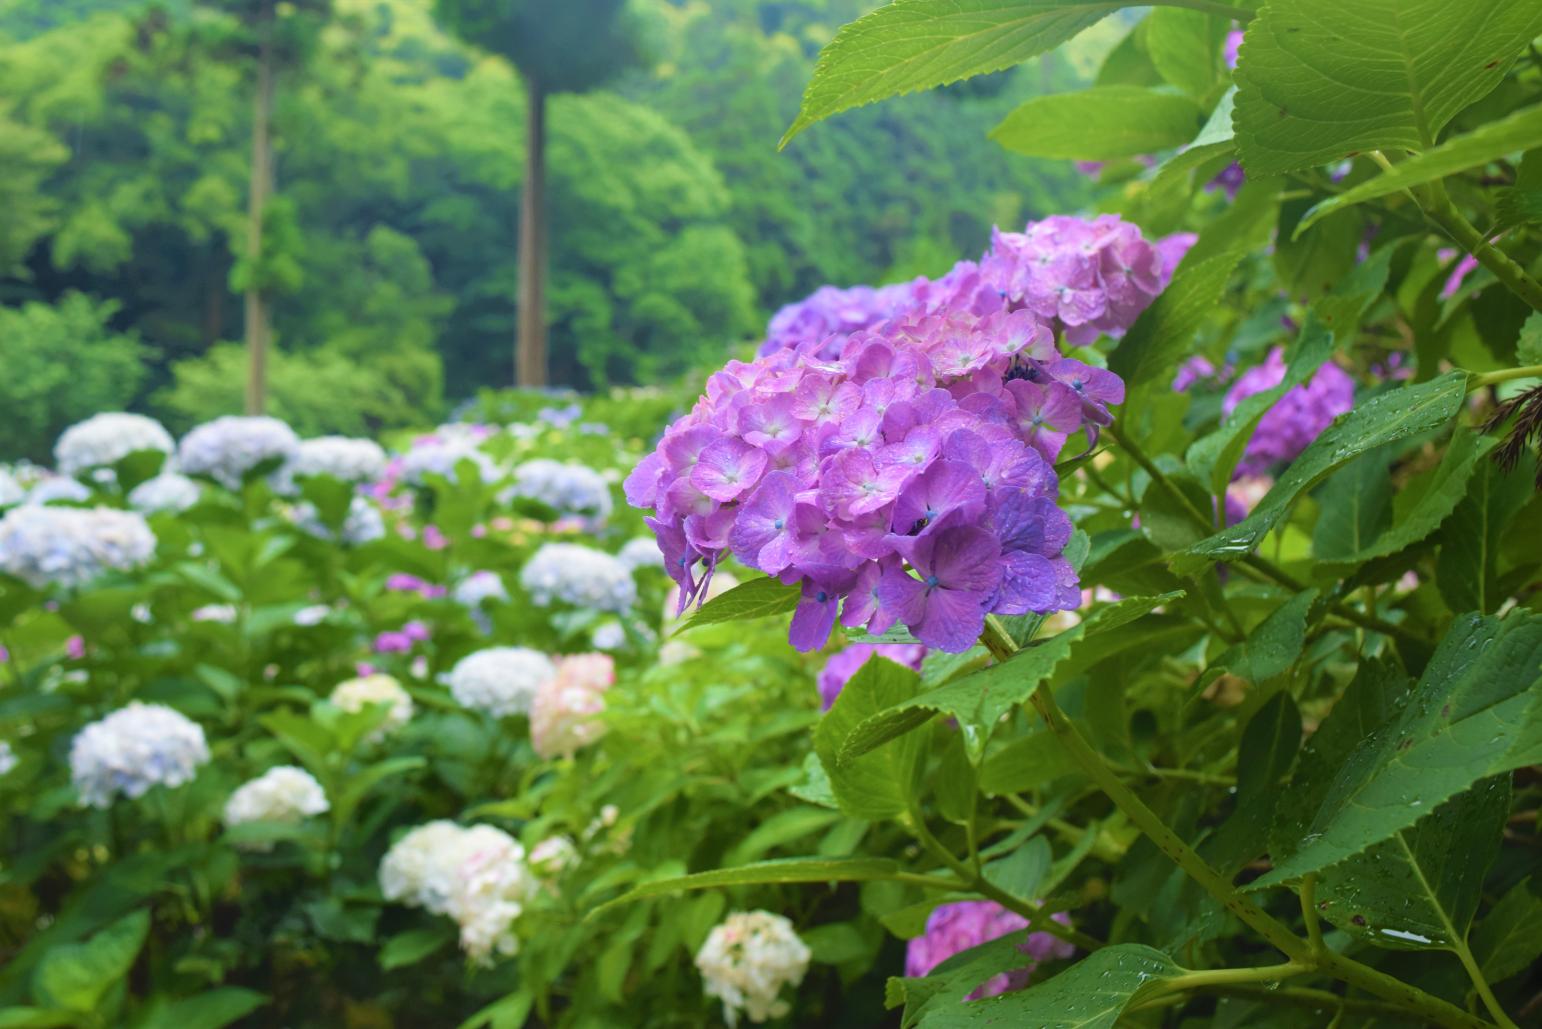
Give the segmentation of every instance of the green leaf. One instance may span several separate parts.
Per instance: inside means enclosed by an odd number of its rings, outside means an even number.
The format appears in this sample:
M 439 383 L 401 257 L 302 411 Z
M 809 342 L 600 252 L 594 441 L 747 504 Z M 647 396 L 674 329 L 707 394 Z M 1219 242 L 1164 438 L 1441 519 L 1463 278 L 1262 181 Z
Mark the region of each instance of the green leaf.
M 1308 618 L 1318 592 L 1313 589 L 1300 592 L 1275 610 L 1241 642 L 1231 647 L 1212 662 L 1207 674 L 1198 680 L 1190 696 L 1196 697 L 1216 678 L 1215 669 L 1226 669 L 1258 686 L 1290 670 L 1300 656 L 1305 643 Z
M 1162 78 L 1171 85 L 1197 98 L 1205 98 L 1220 83 L 1225 70 L 1221 49 L 1229 26 L 1225 20 L 1200 12 L 1178 8 L 1157 8 L 1144 21 L 1147 53 Z
M 708 601 L 677 631 L 683 632 L 706 625 L 785 614 L 795 609 L 802 594 L 798 585 L 787 585 L 774 578 L 768 576 L 750 580 L 735 587 Z
M 1080 766 L 1051 731 L 1040 730 L 1018 738 L 990 753 L 981 767 L 979 789 L 988 796 L 995 796 L 1035 789 L 1061 776 L 1079 773 Z
M 1533 312 L 1528 317 L 1522 328 L 1516 347 L 1517 364 L 1521 366 L 1542 364 L 1542 312 Z
M 1114 351 L 1109 361 L 1109 368 L 1125 380 L 1131 390 L 1160 376 L 1170 376 L 1174 368 L 1191 353 L 1195 333 L 1220 300 L 1228 280 L 1242 256 L 1241 251 L 1228 251 L 1194 263 L 1186 259 L 1179 267 L 1173 281 L 1137 319 Z
M 959 987 L 954 986 L 928 1004 L 917 1024 L 925 1029 L 960 1029 L 988 1025 L 1016 1026 L 1047 1025 L 1078 1029 L 1111 1029 L 1136 996 L 1182 974 L 1184 970 L 1162 952 L 1140 944 L 1119 944 L 1099 949 L 1056 976 L 1025 989 L 960 1004 L 969 991 L 956 996 Z
M 157 1008 L 139 1025 L 138 1029 L 222 1029 L 270 1002 L 264 994 L 238 987 L 221 987 L 189 997 L 175 1000 Z
M 775 860 L 663 879 L 641 885 L 623 895 L 595 908 L 587 917 L 592 918 L 604 911 L 644 899 L 678 892 L 744 885 L 851 882 L 892 879 L 901 869 L 895 861 L 883 858 L 826 859 L 817 858 L 793 858 Z
M 1542 884 L 1533 876 L 1518 883 L 1501 897 L 1473 931 L 1470 942 L 1473 954 L 1486 979 L 1492 983 L 1500 982 L 1530 967 L 1542 952 Z
M 1366 549 L 1384 531 L 1390 522 L 1393 491 L 1389 470 L 1392 455 L 1385 450 L 1368 452 L 1355 459 L 1328 479 L 1319 495 L 1319 516 L 1312 532 L 1313 554 L 1317 559 L 1327 561 L 1341 559 Z
M 1461 949 L 1481 897 L 1484 877 L 1497 854 L 1510 805 L 1508 777 L 1488 780 L 1448 801 L 1407 829 L 1320 873 L 1317 896 L 1321 915 L 1338 927 L 1375 945 L 1395 949 Z
M 835 113 L 884 99 L 1008 68 L 1052 49 L 1126 4 L 1109 0 L 897 0 L 843 27 L 821 52 L 802 100 L 800 112 L 781 140 L 782 147 L 806 127 Z
M 1337 0 L 1294 0 L 1266 5 L 1249 24 L 1235 75 L 1239 85 L 1234 123 L 1241 156 L 1250 176 L 1265 176 L 1326 163 L 1372 149 L 1431 150 L 1442 128 L 1462 109 L 1491 91 L 1508 73 L 1514 57 L 1542 31 L 1542 3 L 1537 0 L 1359 0 L 1350 7 Z
M 1504 602 L 1505 596 L 1498 583 L 1498 551 L 1502 534 L 1515 516 L 1532 497 L 1534 490 L 1533 476 L 1528 468 L 1517 468 L 1507 473 L 1493 462 L 1483 462 L 1468 484 L 1466 495 L 1443 525 L 1440 533 L 1441 547 L 1436 567 L 1436 583 L 1451 610 L 1494 611 Z
M 1185 595 L 1181 590 L 1159 596 L 1128 598 L 1102 608 L 1078 625 L 1019 652 L 1006 661 L 875 712 L 850 729 L 839 744 L 838 757 L 841 762 L 851 761 L 926 723 L 940 713 L 959 719 L 963 733 L 976 737 L 975 747 L 981 748 L 1003 713 L 1028 699 L 1041 682 L 1047 681 L 1078 639 L 1121 626 Z
M 1542 146 L 1542 106 L 1534 106 L 1514 113 L 1504 119 L 1486 123 L 1474 131 L 1448 140 L 1432 149 L 1414 155 L 1384 172 L 1316 205 L 1298 224 L 1295 231 L 1298 236 L 1316 222 L 1338 210 L 1476 167 L 1482 166 L 1516 152 Z
M 1039 888 L 1053 861 L 1053 856 L 1049 843 L 1041 836 L 1035 836 L 1016 848 L 1007 856 L 984 865 L 984 877 L 998 887 L 1019 898 L 1033 898 L 1039 894 Z
M 455 935 L 449 927 L 442 924 L 404 931 L 389 938 L 379 951 L 378 960 L 383 971 L 415 964 L 453 942 Z
M 1365 452 L 1446 426 L 1457 416 L 1466 393 L 1466 372 L 1454 371 L 1428 382 L 1404 387 L 1371 398 L 1331 425 L 1299 456 L 1247 518 L 1195 544 L 1172 562 L 1175 573 L 1189 576 L 1212 561 L 1230 561 L 1249 555 L 1261 539 L 1281 520 L 1298 497 L 1342 465 Z
M 831 787 L 842 810 L 855 817 L 875 820 L 896 815 L 907 810 L 913 771 L 924 741 L 918 737 L 897 741 L 888 746 L 870 748 L 860 754 L 843 752 L 842 743 L 858 725 L 880 712 L 902 704 L 914 697 L 919 687 L 919 676 L 908 668 L 874 654 L 852 677 L 814 730 L 814 748 L 829 777 Z
M 1517 611 L 1502 619 L 1468 614 L 1457 619 L 1431 659 L 1405 706 L 1358 740 L 1341 763 L 1309 773 L 1305 784 L 1292 786 L 1292 815 L 1281 828 L 1280 845 L 1273 848 L 1275 867 L 1253 885 L 1275 885 L 1338 863 L 1386 839 L 1481 779 L 1508 771 L 1527 756 L 1528 743 L 1518 730 L 1542 680 L 1542 617 Z M 1377 703 L 1360 700 L 1343 720 L 1349 725 Z M 1314 801 L 1315 809 L 1303 812 L 1300 806 Z
M 107 990 L 128 973 L 145 941 L 151 924 L 148 912 L 140 909 L 113 923 L 83 942 L 58 946 L 44 955 L 34 971 L 33 987 L 36 998 L 52 1007 L 87 1013 L 94 1011 Z
M 419 756 L 408 756 L 389 759 L 369 766 L 362 771 L 348 778 L 334 805 L 334 816 L 338 824 L 347 824 L 353 813 L 371 790 L 388 778 L 401 775 L 427 767 L 427 760 Z
M 1190 141 L 1200 126 L 1201 110 L 1188 97 L 1130 86 L 1103 86 L 1079 92 L 1039 96 L 1022 103 L 991 131 L 990 137 L 1005 148 L 1028 156 L 1080 160 L 1109 160 L 1172 149 Z
M 840 819 L 839 813 L 824 808 L 810 807 L 794 807 L 776 813 L 758 824 L 744 839 L 725 855 L 722 862 L 724 866 L 742 865 L 762 856 L 768 851 L 803 838 L 815 832 L 825 829 Z
M 0 1009 L 0 1029 L 58 1029 L 80 1025 L 80 1016 L 77 1012 L 61 1009 L 47 1009 L 35 1007 L 12 1006 Z

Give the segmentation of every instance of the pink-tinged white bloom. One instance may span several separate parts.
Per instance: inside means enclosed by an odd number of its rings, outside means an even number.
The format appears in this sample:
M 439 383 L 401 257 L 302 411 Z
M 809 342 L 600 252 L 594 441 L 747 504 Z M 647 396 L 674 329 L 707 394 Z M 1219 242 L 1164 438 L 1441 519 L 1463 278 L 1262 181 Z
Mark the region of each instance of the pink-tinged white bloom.
M 210 476 L 230 489 L 239 489 L 246 474 L 261 466 L 270 463 L 276 467 L 294 457 L 299 448 L 299 439 L 290 427 L 278 419 L 267 417 L 223 416 L 194 428 L 181 441 L 178 448 L 178 467 L 183 473 Z
M 23 505 L 9 510 L 0 520 L 0 570 L 39 588 L 52 584 L 69 588 L 85 585 L 105 572 L 134 570 L 146 564 L 154 554 L 157 540 L 140 513 L 104 508 L 46 508 Z
M 605 709 L 604 694 L 615 681 L 614 660 L 607 654 L 581 654 L 557 658 L 556 675 L 541 685 L 534 697 L 530 712 L 531 742 L 537 754 L 544 758 L 568 756 L 598 739 L 605 728 L 600 716 Z
M 713 928 L 694 958 L 707 994 L 722 1000 L 724 1019 L 730 1027 L 736 1026 L 741 1013 L 757 1024 L 788 1014 L 792 1005 L 780 995 L 785 987 L 796 989 L 806 974 L 812 954 L 786 917 L 761 910 L 731 913 L 723 922 Z
M 477 964 L 492 965 L 496 957 L 511 957 L 519 951 L 519 941 L 513 926 L 538 885 L 526 864 L 523 847 L 509 835 L 489 826 L 474 826 L 458 846 L 465 854 L 454 876 L 447 912 L 459 923 L 461 948 Z
M 577 866 L 581 859 L 575 843 L 570 837 L 562 835 L 546 837 L 534 845 L 529 852 L 528 865 L 532 873 L 542 880 L 552 881 L 558 879 L 571 869 Z
M 175 441 L 157 420 L 138 414 L 111 412 L 95 415 L 71 426 L 62 433 L 54 446 L 55 463 L 61 474 L 75 476 L 95 469 L 113 465 L 133 453 L 149 450 L 169 455 L 175 448 Z
M 178 787 L 190 781 L 210 755 L 201 726 L 166 706 L 134 702 L 83 728 L 72 741 L 70 759 L 72 779 L 83 804 L 100 808 L 108 808 L 118 794 L 137 799 L 154 786 Z
M 395 678 L 387 674 L 373 673 L 345 680 L 334 688 L 328 699 L 336 707 L 348 713 L 358 713 L 370 705 L 386 705 L 387 711 L 384 721 L 370 734 L 370 741 L 377 741 L 399 730 L 409 722 L 414 712 L 414 705 L 411 697 Z
M 448 683 L 453 697 L 462 706 L 485 713 L 495 718 L 529 714 L 536 695 L 557 676 L 557 668 L 545 654 L 525 647 L 496 647 L 482 650 L 462 658 L 448 674 Z

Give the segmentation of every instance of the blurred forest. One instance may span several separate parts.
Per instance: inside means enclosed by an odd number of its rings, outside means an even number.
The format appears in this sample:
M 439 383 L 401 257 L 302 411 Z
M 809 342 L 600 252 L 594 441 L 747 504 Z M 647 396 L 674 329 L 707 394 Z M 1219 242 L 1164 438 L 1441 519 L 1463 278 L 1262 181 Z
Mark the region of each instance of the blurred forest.
M 276 191 L 265 216 L 260 267 L 246 257 L 254 63 L 242 0 L 0 0 L 0 360 L 0 408 L 8 412 L 4 456 L 40 456 L 59 429 L 97 410 L 142 409 L 178 428 L 241 407 L 244 371 L 242 292 L 259 288 L 272 308 L 269 411 L 307 432 L 361 433 L 431 421 L 480 387 L 511 384 L 524 101 L 515 71 L 436 26 L 431 0 L 302 0 L 277 7 L 292 22 L 276 80 L 273 120 Z M 1009 73 L 851 113 L 805 133 L 779 154 L 775 143 L 793 116 L 819 46 L 872 0 L 648 0 L 637 7 L 646 59 L 594 92 L 555 95 L 547 108 L 550 370 L 553 383 L 581 388 L 666 380 L 759 333 L 770 310 L 823 284 L 878 283 L 942 270 L 985 247 L 991 226 L 1085 205 L 1094 186 L 1063 162 L 1036 162 L 980 143 L 985 132 L 1028 95 L 1072 88 L 1089 74 L 1074 50 Z

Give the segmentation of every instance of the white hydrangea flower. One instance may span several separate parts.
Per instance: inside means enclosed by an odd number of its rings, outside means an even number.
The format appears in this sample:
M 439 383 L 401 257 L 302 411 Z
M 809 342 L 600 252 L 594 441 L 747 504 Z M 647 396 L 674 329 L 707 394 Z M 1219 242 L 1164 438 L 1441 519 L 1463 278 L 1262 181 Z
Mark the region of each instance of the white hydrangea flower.
M 231 604 L 208 604 L 193 610 L 190 614 L 191 620 L 195 622 L 209 622 L 221 624 L 234 624 L 240 615 L 236 606 Z
M 532 873 L 542 879 L 554 881 L 579 863 L 581 859 L 576 845 L 570 837 L 563 835 L 556 835 L 541 840 L 531 848 L 527 863 Z
M 371 741 L 377 741 L 397 731 L 409 722 L 414 712 L 414 706 L 411 696 L 393 676 L 379 673 L 345 680 L 334 688 L 328 699 L 337 708 L 349 713 L 357 713 L 370 704 L 385 704 L 389 706 L 385 720 L 370 736 Z
M 325 604 L 316 604 L 307 606 L 295 612 L 293 618 L 294 624 L 303 627 L 311 627 L 317 625 L 326 620 L 333 608 Z
M 157 541 L 141 514 L 106 508 L 45 508 L 25 505 L 11 509 L 0 520 L 0 570 L 41 588 L 51 583 L 67 587 L 83 585 L 107 570 L 130 570 L 144 565 L 153 555 Z
M 786 917 L 762 911 L 732 913 L 710 932 L 695 958 L 707 994 L 723 1001 L 725 1022 L 734 1027 L 742 1011 L 755 1024 L 789 1013 L 791 1004 L 778 996 L 784 986 L 796 987 L 805 975 L 812 954 Z
M 435 430 L 434 434 L 416 440 L 402 458 L 401 471 L 404 478 L 412 485 L 424 485 L 428 475 L 438 475 L 455 482 L 456 468 L 463 460 L 473 461 L 483 482 L 494 482 L 499 476 L 498 469 L 490 457 L 480 449 L 481 436 L 464 426 L 447 425 Z
M 642 568 L 664 568 L 664 557 L 655 538 L 651 536 L 633 538 L 624 545 L 617 556 L 618 560 L 630 570 L 636 570 Z
M 110 412 L 95 415 L 67 428 L 56 441 L 54 450 L 56 466 L 62 474 L 74 476 L 94 468 L 113 465 L 129 455 L 141 451 L 156 451 L 169 455 L 175 448 L 173 437 L 157 420 L 139 414 Z
M 224 822 L 229 827 L 251 822 L 299 823 L 308 817 L 328 812 L 330 806 L 322 786 L 309 772 L 294 766 L 278 766 L 247 782 L 232 793 L 224 807 Z
M 173 709 L 160 705 L 134 702 L 81 729 L 72 742 L 70 753 L 71 776 L 83 804 L 106 809 L 118 793 L 135 799 L 157 784 L 175 788 L 188 782 L 210 756 L 202 727 Z
M 628 568 L 612 555 L 580 544 L 568 543 L 548 543 L 542 545 L 526 563 L 520 574 L 520 581 L 535 603 L 544 606 L 558 600 L 574 606 L 621 613 L 629 609 L 637 599 L 636 585 Z
M 598 739 L 606 728 L 599 717 L 605 708 L 604 694 L 615 681 L 614 660 L 606 654 L 581 654 L 559 658 L 557 664 L 557 674 L 537 691 L 530 710 L 531 745 L 542 758 L 568 756 Z
M 295 453 L 274 476 L 275 489 L 285 494 L 298 490 L 297 477 L 325 475 L 350 483 L 362 484 L 379 480 L 385 473 L 387 458 L 383 448 L 372 440 L 333 435 L 301 440 Z
M 27 490 L 12 472 L 6 468 L 0 468 L 0 507 L 5 507 L 20 503 L 25 499 Z
M 478 964 L 491 965 L 495 955 L 507 957 L 517 953 L 519 941 L 512 928 L 537 885 L 525 862 L 525 853 L 520 844 L 506 833 L 489 826 L 473 826 L 466 835 L 481 834 L 462 843 L 466 853 L 453 882 L 448 911 L 459 924 L 461 948 Z
M 288 462 L 298 452 L 299 438 L 288 425 L 275 418 L 260 416 L 223 416 L 194 428 L 181 440 L 178 450 L 178 465 L 184 473 L 210 476 L 229 488 L 238 490 L 246 473 L 268 461 Z
M 436 914 L 452 914 L 451 905 L 462 869 L 468 858 L 482 851 L 501 850 L 504 840 L 513 841 L 504 831 L 488 825 L 461 826 L 451 820 L 437 820 L 412 829 L 394 844 L 382 860 L 378 875 L 383 896 L 388 900 L 422 908 Z
M 70 503 L 82 503 L 91 500 L 91 489 L 72 477 L 51 475 L 39 480 L 27 493 L 25 503 L 30 505 L 41 506 L 57 502 Z
M 188 509 L 198 502 L 202 491 L 198 483 L 190 478 L 177 472 L 164 472 L 139 484 L 129 493 L 128 501 L 133 508 L 147 514 L 164 512 L 179 513 Z
M 341 532 L 342 543 L 355 546 L 362 545 L 382 538 L 386 532 L 384 518 L 379 508 L 366 497 L 355 496 L 350 499 L 348 511 Z M 308 502 L 302 502 L 293 508 L 292 515 L 296 528 L 315 538 L 330 541 L 334 540 L 334 533 L 321 519 L 314 505 Z
M 608 484 L 599 473 L 582 464 L 561 462 L 544 457 L 525 461 L 513 470 L 513 484 L 498 496 L 500 503 L 506 504 L 516 498 L 534 499 L 563 514 L 584 516 L 595 523 L 603 523 L 613 512 L 613 499 Z
M 627 645 L 627 638 L 625 630 L 619 621 L 610 620 L 597 625 L 591 632 L 591 640 L 593 645 L 597 650 L 606 651 L 619 649 Z
M 9 741 L 0 740 L 0 776 L 6 775 L 18 765 L 19 761 Z
M 478 607 L 486 600 L 508 601 L 509 595 L 500 575 L 494 572 L 485 570 L 473 572 L 458 583 L 452 593 L 453 600 L 464 606 L 474 608 Z
M 557 675 L 557 668 L 545 654 L 525 647 L 494 647 L 473 653 L 461 659 L 448 674 L 448 682 L 453 697 L 462 706 L 498 717 L 529 713 L 537 692 Z

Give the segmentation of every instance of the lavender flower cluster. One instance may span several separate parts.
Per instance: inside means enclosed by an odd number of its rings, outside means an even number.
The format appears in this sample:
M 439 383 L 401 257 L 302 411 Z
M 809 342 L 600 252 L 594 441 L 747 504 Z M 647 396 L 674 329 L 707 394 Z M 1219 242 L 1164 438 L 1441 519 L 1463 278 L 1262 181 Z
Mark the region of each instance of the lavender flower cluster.
M 1337 365 L 1330 362 L 1323 365 L 1308 382 L 1287 391 L 1261 419 L 1248 443 L 1237 470 L 1238 477 L 1263 475 L 1280 463 L 1295 460 L 1338 416 L 1353 408 L 1354 382 L 1350 375 Z M 1228 417 L 1244 399 L 1277 387 L 1284 381 L 1286 370 L 1282 348 L 1274 347 L 1264 362 L 1242 373 L 1227 392 L 1223 402 L 1223 414 Z
M 836 622 L 878 634 L 901 622 L 926 645 L 956 653 L 973 645 L 987 613 L 1022 614 L 1074 608 L 1079 602 L 1076 574 L 1062 556 L 1072 525 L 1055 504 L 1059 483 L 1051 466 L 1070 434 L 1111 423 L 1110 405 L 1124 401 L 1124 383 L 1112 373 L 1060 355 L 1055 338 L 1081 340 L 1122 332 L 1166 284 L 1179 250 L 1151 245 L 1129 224 L 1107 215 L 1091 222 L 1053 217 L 1014 234 L 999 233 L 980 266 L 957 269 L 951 283 L 910 284 L 916 311 L 849 334 L 831 357 L 828 340 L 814 337 L 717 372 L 692 412 L 675 423 L 625 482 L 628 503 L 646 509 L 684 606 L 703 593 L 725 553 L 803 590 L 790 630 L 793 645 L 805 651 L 822 647 Z
M 1026 927 L 1027 919 L 990 901 L 962 901 L 938 906 L 928 918 L 924 934 L 909 941 L 906 956 L 906 975 L 912 977 L 925 976 L 938 965 L 952 956 Z M 993 996 L 1025 986 L 1038 963 L 1045 960 L 1070 958 L 1074 953 L 1074 947 L 1048 933 L 1036 932 L 1028 935 L 1019 948 L 1026 955 L 1023 968 L 999 974 L 986 981 L 965 999 L 972 1000 Z M 1068 926 L 1070 920 L 1062 913 L 1057 913 L 1053 919 Z

